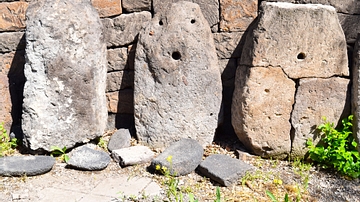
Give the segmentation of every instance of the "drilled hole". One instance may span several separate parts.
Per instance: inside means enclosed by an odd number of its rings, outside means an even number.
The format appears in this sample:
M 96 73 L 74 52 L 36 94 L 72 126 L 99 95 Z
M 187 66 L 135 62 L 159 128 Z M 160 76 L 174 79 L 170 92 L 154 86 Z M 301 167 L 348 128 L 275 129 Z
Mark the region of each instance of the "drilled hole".
M 197 21 L 194 19 L 193 19 L 191 20 L 191 24 L 193 24 Z
M 172 53 L 172 58 L 175 60 L 179 60 L 181 58 L 181 54 L 177 51 L 176 51 Z
M 306 58 L 306 57 L 305 53 L 301 52 L 297 55 L 297 59 L 302 60 Z
M 161 26 L 163 25 L 163 21 L 161 19 L 159 22 L 160 27 Z

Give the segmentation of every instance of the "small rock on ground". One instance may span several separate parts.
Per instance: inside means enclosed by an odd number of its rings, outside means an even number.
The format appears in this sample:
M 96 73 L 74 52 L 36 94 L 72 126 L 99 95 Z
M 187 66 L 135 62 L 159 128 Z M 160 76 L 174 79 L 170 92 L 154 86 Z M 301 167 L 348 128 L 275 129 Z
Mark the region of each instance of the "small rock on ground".
M 112 135 L 109 141 L 108 146 L 107 146 L 109 151 L 111 152 L 114 150 L 130 147 L 131 143 L 130 144 L 131 139 L 131 135 L 129 129 L 119 129 Z
M 86 145 L 79 147 L 72 151 L 69 155 L 70 159 L 67 163 L 70 167 L 72 167 L 83 170 L 87 170 L 91 171 L 96 170 L 101 170 L 106 168 L 109 163 L 110 163 L 111 159 L 107 153 L 102 151 L 95 150 L 90 148 Z
M 11 156 L 7 157 L 4 157 L 0 158 L 0 175 L 3 176 L 22 176 L 24 175 L 29 176 L 40 175 L 50 171 L 55 163 L 55 159 L 53 157 L 47 156 Z
M 121 166 L 127 166 L 145 163 L 150 161 L 152 160 L 154 156 L 154 152 L 151 151 L 148 147 L 144 146 L 134 146 L 132 147 L 125 148 L 114 150 L 112 152 L 112 156 L 116 162 L 119 162 Z

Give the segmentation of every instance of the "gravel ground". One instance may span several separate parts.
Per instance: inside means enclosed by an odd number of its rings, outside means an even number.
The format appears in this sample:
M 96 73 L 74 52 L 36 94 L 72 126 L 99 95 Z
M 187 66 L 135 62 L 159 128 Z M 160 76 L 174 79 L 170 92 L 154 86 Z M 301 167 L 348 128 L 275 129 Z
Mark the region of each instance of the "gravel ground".
M 237 149 L 233 146 L 221 146 L 213 144 L 205 150 L 204 158 L 211 154 L 217 153 L 229 155 L 235 158 L 239 158 L 252 165 L 256 168 L 253 172 L 249 173 L 235 184 L 229 187 L 223 187 L 207 178 L 201 176 L 195 172 L 188 175 L 179 177 L 179 183 L 178 187 L 185 193 L 191 192 L 200 201 L 214 201 L 216 198 L 216 187 L 220 187 L 222 201 L 271 201 L 265 191 L 268 190 L 276 196 L 281 202 L 286 194 L 288 194 L 290 201 L 296 201 L 296 197 L 302 201 L 336 202 L 339 201 L 360 201 L 360 183 L 359 179 L 349 180 L 338 175 L 334 172 L 321 170 L 314 166 L 308 166 L 299 162 L 295 163 L 286 161 L 262 159 L 258 157 L 250 155 Z M 119 167 L 115 162 L 111 162 L 105 170 L 90 172 L 67 169 L 64 163 L 57 162 L 54 167 L 50 172 L 40 176 L 26 177 L 0 177 L 0 201 L 37 201 L 36 194 L 42 194 L 38 192 L 49 185 L 64 186 L 68 187 L 82 185 L 84 189 L 92 184 L 94 180 L 109 177 L 116 177 L 122 175 L 152 177 L 165 191 L 167 187 L 165 183 L 169 178 L 156 174 L 152 174 L 147 171 L 148 164 L 134 166 L 123 168 Z M 149 201 L 143 199 L 133 200 L 131 201 Z

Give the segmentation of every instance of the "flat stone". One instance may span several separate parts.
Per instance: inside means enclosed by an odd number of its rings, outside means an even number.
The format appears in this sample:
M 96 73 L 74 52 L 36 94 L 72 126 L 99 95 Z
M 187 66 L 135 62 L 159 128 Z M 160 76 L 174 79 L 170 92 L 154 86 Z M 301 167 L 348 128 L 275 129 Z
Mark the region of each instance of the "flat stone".
M 122 7 L 121 5 L 122 1 L 120 0 L 91 0 L 92 5 L 93 5 L 98 12 L 100 17 L 108 17 L 112 16 L 119 15 L 122 13 Z
M 10 52 L 13 51 L 20 50 L 24 50 L 26 45 L 24 33 L 22 32 L 2 32 L 4 33 L 0 33 L 0 53 Z
M 0 14 L 1 12 L 0 21 L 0 32 L 7 31 L 15 31 L 24 30 L 26 25 L 25 22 L 25 13 L 27 9 L 29 3 L 21 1 L 16 1 L 18 2 L 4 2 L 0 4 Z
M 90 148 L 86 145 L 85 145 L 72 150 L 69 154 L 69 161 L 66 163 L 70 166 L 77 169 L 90 171 L 101 170 L 105 169 L 108 165 L 110 163 L 111 159 L 107 153 L 103 151 L 100 151 Z
M 151 11 L 152 1 L 150 0 L 139 0 L 135 1 L 133 0 L 122 0 L 122 5 L 125 11 L 128 12 L 134 12 L 147 11 Z
M 173 4 L 163 13 L 157 13 L 151 21 L 140 33 L 136 49 L 134 89 L 135 121 L 136 132 L 140 142 L 155 147 L 164 147 L 181 138 L 189 138 L 196 139 L 203 145 L 211 143 L 217 127 L 218 119 L 221 103 L 221 90 L 222 92 L 220 73 L 212 35 L 210 29 L 197 4 L 189 2 L 179 2 Z
M 103 28 L 105 40 L 108 47 L 112 47 L 123 46 L 134 42 L 135 38 L 146 23 L 151 20 L 151 13 L 147 11 L 139 12 L 128 14 L 123 14 L 117 17 L 113 18 L 108 18 L 102 19 Z
M 129 129 L 118 129 L 111 137 L 107 146 L 108 149 L 111 153 L 111 151 L 120 149 L 130 147 L 131 135 Z
M 130 70 L 125 70 L 123 71 L 116 71 L 108 73 L 107 75 L 106 84 L 107 82 L 106 92 L 110 92 L 117 91 L 123 89 L 129 88 L 133 89 L 134 85 L 134 71 Z
M 190 0 L 190 1 L 199 5 L 202 13 L 210 26 L 210 27 L 214 27 L 218 25 L 219 21 L 219 4 L 218 0 L 206 0 L 208 1 L 200 0 Z M 155 15 L 156 14 L 162 12 L 167 9 L 170 8 L 172 3 L 176 3 L 182 0 L 153 0 L 153 6 Z
M 225 32 L 220 32 L 222 33 L 215 33 L 213 34 L 214 38 L 215 46 L 217 52 L 218 58 L 224 59 L 233 58 L 240 58 L 241 56 L 242 49 L 244 44 L 244 39 L 242 42 L 241 40 L 244 34 L 244 32 L 233 32 L 229 33 Z
M 107 117 L 107 110 L 105 93 L 106 85 L 106 45 L 103 39 L 101 20 L 89 1 L 81 1 L 63 0 L 61 1 L 32 1 L 29 6 L 27 14 L 27 21 L 26 38 L 27 42 L 26 53 L 27 62 L 24 69 L 26 80 L 24 91 L 22 126 L 25 146 L 33 150 L 42 149 L 49 151 L 51 145 L 65 146 L 70 149 L 77 143 L 83 143 L 102 135 L 106 127 Z
M 235 81 L 235 86 L 232 103 L 232 122 L 235 132 L 242 143 L 250 150 L 256 154 L 263 157 L 285 158 L 290 152 L 291 143 L 290 136 L 291 125 L 290 122 L 290 116 L 294 102 L 295 88 L 295 82 L 288 78 L 280 67 L 248 67 L 240 65 L 237 69 Z
M 218 154 L 214 154 L 209 156 L 203 161 L 201 163 L 198 168 L 199 172 L 224 186 L 229 186 L 233 184 L 246 174 L 247 170 L 248 171 L 254 168 L 253 167 L 241 160 L 232 158 L 226 155 Z
M 337 124 L 350 113 L 350 90 L 349 86 L 350 80 L 345 78 L 332 77 L 327 79 L 319 78 L 308 78 L 300 79 L 296 94 L 294 107 L 291 118 L 291 122 L 294 129 L 294 136 L 292 142 L 292 147 L 291 154 L 292 158 L 303 158 L 308 150 L 306 143 L 309 138 L 312 139 L 315 145 L 319 142 L 321 138 L 316 129 L 323 121 L 322 117 L 326 117 L 327 121 Z
M 347 46 L 344 34 L 339 22 L 335 9 L 331 6 L 308 4 L 295 4 L 275 2 L 267 2 L 263 1 L 261 5 L 261 10 L 253 29 L 247 37 L 244 48 L 240 64 L 250 66 L 280 66 L 289 78 L 295 79 L 309 77 L 330 77 L 335 75 L 344 76 L 349 76 L 348 60 L 347 55 Z
M 112 156 L 116 162 L 120 163 L 121 167 L 146 163 L 151 161 L 154 157 L 154 152 L 149 149 L 148 147 L 144 146 L 134 146 L 126 148 L 118 149 L 112 151 Z
M 3 176 L 25 176 L 23 175 L 29 176 L 40 175 L 50 171 L 55 163 L 55 159 L 53 157 L 47 156 L 6 156 L 8 157 L 4 157 L 0 158 L 0 175 Z
M 127 69 L 127 64 L 128 56 L 127 50 L 126 46 L 125 48 L 123 48 L 107 49 L 107 58 L 108 64 L 107 71 L 110 72 L 115 71 L 119 71 Z
M 133 89 L 124 89 L 118 91 L 106 93 L 107 100 L 108 106 L 108 111 L 112 113 L 118 113 L 129 114 L 133 114 L 134 112 L 134 105 L 133 103 L 134 93 Z
M 360 107 L 359 109 L 360 103 L 360 52 L 360 35 L 359 33 L 354 47 L 353 61 L 352 76 L 352 87 L 351 106 L 352 114 L 354 115 L 353 126 L 353 134 L 358 144 L 358 150 L 360 153 Z
M 204 150 L 200 144 L 196 141 L 191 139 L 181 139 L 181 140 L 173 143 L 167 148 L 159 155 L 151 161 L 151 166 L 154 170 L 158 164 L 161 167 L 165 167 L 169 170 L 171 174 L 178 176 L 185 175 L 190 173 L 194 171 L 201 162 L 202 157 L 204 152 Z
M 340 13 L 338 13 L 339 20 L 343 30 L 346 37 L 346 41 L 349 43 L 353 43 L 356 39 L 357 38 L 357 34 L 360 33 L 360 24 L 358 23 L 360 20 L 360 15 L 352 15 Z M 359 2 L 358 0 L 357 2 Z M 360 6 L 360 3 L 359 4 Z M 359 9 L 360 11 L 360 8 Z
M 258 1 L 256 0 L 220 0 L 220 30 L 223 31 L 232 31 L 230 32 L 239 31 L 245 31 L 253 20 L 256 18 L 257 14 L 258 5 Z

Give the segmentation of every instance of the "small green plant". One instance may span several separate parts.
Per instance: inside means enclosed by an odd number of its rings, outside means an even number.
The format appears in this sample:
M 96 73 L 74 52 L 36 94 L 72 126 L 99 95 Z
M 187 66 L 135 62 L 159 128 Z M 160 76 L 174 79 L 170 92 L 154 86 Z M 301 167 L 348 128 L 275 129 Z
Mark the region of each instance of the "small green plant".
M 272 202 L 279 202 L 279 200 L 275 197 L 271 191 L 267 190 L 265 191 L 267 195 L 268 195 Z M 284 197 L 284 202 L 289 202 L 294 200 L 290 200 L 288 193 L 287 192 Z M 300 197 L 296 197 L 296 202 L 299 202 L 300 201 Z
M 9 155 L 15 152 L 15 148 L 17 147 L 17 139 L 15 138 L 10 139 L 9 135 L 7 134 L 7 130 L 3 127 L 4 123 L 1 123 L 0 126 L 0 157 Z
M 55 156 L 57 157 L 62 161 L 67 163 L 69 161 L 69 157 L 66 153 L 67 148 L 66 147 L 65 145 L 63 148 L 61 148 L 57 146 L 51 146 L 51 156 Z
M 342 121 L 343 128 L 339 130 L 334 128 L 334 124 L 326 121 L 326 118 L 323 118 L 325 123 L 318 126 L 317 130 L 320 130 L 322 137 L 322 144 L 314 145 L 310 138 L 307 143 L 309 150 L 309 157 L 314 161 L 320 164 L 324 168 L 333 168 L 342 174 L 354 178 L 358 178 L 360 175 L 360 156 L 357 150 L 357 144 L 352 134 L 352 124 L 353 116 L 351 115 L 343 120 Z
M 216 200 L 215 198 L 214 202 L 221 202 L 221 195 L 220 188 L 218 187 L 216 187 Z
M 310 170 L 312 166 L 311 164 L 303 162 L 301 159 L 297 158 L 291 163 L 294 173 L 300 176 L 302 183 L 303 181 L 303 186 L 306 190 L 308 188 L 308 184 L 310 179 Z
M 98 139 L 98 143 L 97 144 L 98 146 L 106 151 L 108 151 L 107 147 L 108 141 L 103 138 L 105 137 L 101 137 L 99 138 Z

